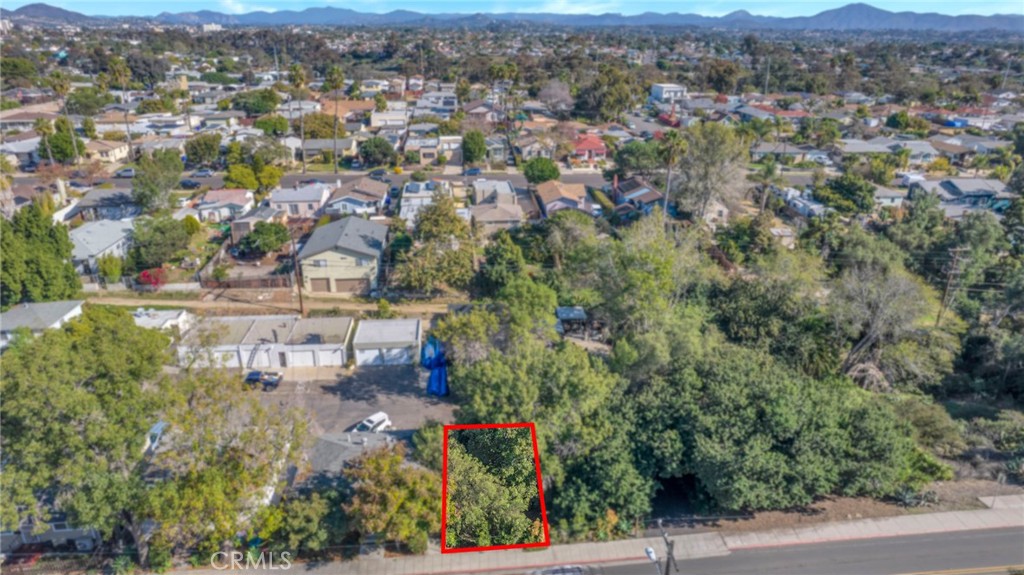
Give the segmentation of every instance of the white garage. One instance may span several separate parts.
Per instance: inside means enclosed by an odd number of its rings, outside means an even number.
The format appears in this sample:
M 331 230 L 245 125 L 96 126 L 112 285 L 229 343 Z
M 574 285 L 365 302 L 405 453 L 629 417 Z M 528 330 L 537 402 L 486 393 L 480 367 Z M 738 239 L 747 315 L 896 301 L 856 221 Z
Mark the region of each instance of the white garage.
M 349 358 L 346 351 L 353 325 L 351 317 L 306 319 L 293 316 L 238 316 L 211 318 L 201 323 L 187 334 L 178 350 L 179 359 L 184 365 L 195 355 L 199 364 L 212 364 L 227 368 L 257 369 L 324 366 L 343 367 Z
M 353 341 L 353 348 L 356 365 L 360 366 L 401 365 L 415 364 L 418 360 L 422 335 L 421 321 L 417 319 L 396 319 L 394 320 L 366 320 L 359 323 Z

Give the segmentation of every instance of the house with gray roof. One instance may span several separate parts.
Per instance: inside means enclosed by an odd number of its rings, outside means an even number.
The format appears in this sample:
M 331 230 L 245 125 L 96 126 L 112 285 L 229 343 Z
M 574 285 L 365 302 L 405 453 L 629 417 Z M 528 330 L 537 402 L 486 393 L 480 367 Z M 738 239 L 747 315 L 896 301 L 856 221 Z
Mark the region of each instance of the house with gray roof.
M 97 259 L 109 255 L 120 258 L 125 256 L 129 247 L 133 224 L 131 220 L 98 220 L 86 223 L 70 231 L 69 235 L 73 244 L 72 255 L 72 263 L 77 273 L 84 275 L 97 273 Z
M 331 293 L 349 296 L 366 294 L 377 288 L 379 271 L 385 246 L 387 241 L 388 227 L 383 224 L 369 221 L 356 216 L 349 216 L 315 229 L 298 254 L 302 275 L 302 288 L 314 293 Z
M 940 201 L 940 206 L 948 218 L 958 219 L 973 211 L 988 210 L 998 215 L 1008 207 L 1016 194 L 1006 188 L 1006 184 L 997 179 L 973 178 L 949 178 L 941 180 L 914 181 L 910 187 L 911 196 L 923 192 L 936 195 Z
M 270 204 L 276 209 L 284 211 L 290 217 L 314 217 L 318 215 L 333 191 L 333 185 L 317 183 L 293 188 L 279 188 L 271 193 Z
M 18 304 L 6 311 L 0 314 L 0 349 L 6 348 L 18 330 L 26 329 L 34 335 L 40 335 L 44 330 L 58 328 L 68 321 L 82 314 L 82 306 L 84 302 L 79 300 L 62 301 Z
M 81 214 L 84 220 L 117 220 L 134 217 L 142 213 L 142 209 L 133 201 L 131 189 L 114 189 L 93 188 L 87 192 L 68 214 L 69 219 Z

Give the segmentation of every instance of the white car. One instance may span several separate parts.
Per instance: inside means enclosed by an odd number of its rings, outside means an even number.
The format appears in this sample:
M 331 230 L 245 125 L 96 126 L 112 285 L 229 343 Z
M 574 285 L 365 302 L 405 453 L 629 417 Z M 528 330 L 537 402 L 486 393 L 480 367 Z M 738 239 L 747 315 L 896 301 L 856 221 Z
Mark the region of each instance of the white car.
M 392 428 L 392 423 L 387 414 L 383 412 L 378 412 L 371 415 L 355 426 L 353 430 L 357 432 L 362 432 L 377 433 Z

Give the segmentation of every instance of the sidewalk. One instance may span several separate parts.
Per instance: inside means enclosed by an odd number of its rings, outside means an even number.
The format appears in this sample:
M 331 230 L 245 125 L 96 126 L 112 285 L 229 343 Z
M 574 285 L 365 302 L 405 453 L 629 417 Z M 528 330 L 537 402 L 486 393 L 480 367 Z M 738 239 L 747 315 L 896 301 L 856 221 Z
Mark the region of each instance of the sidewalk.
M 674 536 L 676 557 L 679 561 L 728 555 L 734 551 L 749 549 L 974 530 L 1019 527 L 1024 527 L 1024 508 L 1017 503 L 1006 501 L 986 509 L 866 519 L 768 531 L 732 534 L 708 533 Z M 648 561 L 644 549 L 651 546 L 660 554 L 664 553 L 664 541 L 659 537 L 606 542 L 557 545 L 538 550 L 507 550 L 394 558 L 365 558 L 347 563 L 295 564 L 305 573 L 316 575 L 333 575 L 340 572 L 352 575 L 458 575 L 474 573 L 503 574 L 522 574 L 552 566 L 582 564 L 624 564 Z M 221 572 L 210 569 L 188 570 L 189 575 L 214 575 Z

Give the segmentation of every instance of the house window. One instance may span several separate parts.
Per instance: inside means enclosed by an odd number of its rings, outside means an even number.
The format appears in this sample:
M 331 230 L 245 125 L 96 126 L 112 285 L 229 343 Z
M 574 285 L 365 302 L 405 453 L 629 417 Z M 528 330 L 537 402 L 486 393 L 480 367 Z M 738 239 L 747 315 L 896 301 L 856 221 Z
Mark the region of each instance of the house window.
M 313 263 L 315 267 L 327 267 L 327 260 L 321 259 L 317 259 L 319 260 L 314 260 Z
M 289 207 L 289 213 L 292 215 L 298 215 L 299 211 L 299 209 L 297 204 L 290 204 Z
M 371 261 L 373 261 L 369 258 L 363 258 L 361 257 L 356 259 L 357 266 L 362 267 L 368 266 L 371 265 Z
M 311 211 L 314 211 L 315 209 L 313 204 L 311 203 L 309 204 L 307 204 L 307 209 Z

